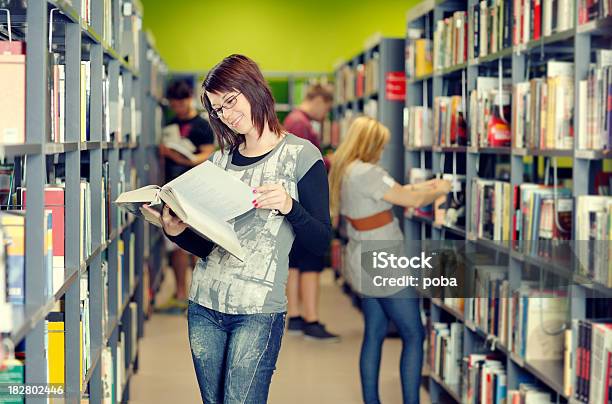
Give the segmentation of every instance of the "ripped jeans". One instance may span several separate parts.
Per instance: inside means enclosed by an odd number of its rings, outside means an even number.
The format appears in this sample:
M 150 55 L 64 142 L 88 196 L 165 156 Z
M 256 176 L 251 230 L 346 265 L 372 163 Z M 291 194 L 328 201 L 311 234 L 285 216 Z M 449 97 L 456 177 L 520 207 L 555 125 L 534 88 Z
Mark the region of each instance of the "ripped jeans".
M 286 313 L 238 314 L 225 314 L 212 310 L 190 301 L 188 309 L 188 326 L 191 351 L 202 399 L 205 404 L 263 404 L 267 402 L 269 387 L 279 353 L 285 322 Z

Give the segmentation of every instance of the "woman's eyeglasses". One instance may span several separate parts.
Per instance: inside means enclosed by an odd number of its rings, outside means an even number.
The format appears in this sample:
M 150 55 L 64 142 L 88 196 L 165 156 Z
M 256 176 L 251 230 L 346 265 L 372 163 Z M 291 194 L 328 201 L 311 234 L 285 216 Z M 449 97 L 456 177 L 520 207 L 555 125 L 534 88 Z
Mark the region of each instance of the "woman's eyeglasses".
M 242 93 L 240 91 L 236 94 L 224 101 L 220 108 L 212 108 L 210 115 L 214 118 L 217 119 L 221 119 L 223 115 L 223 109 L 228 110 L 234 107 L 237 101 L 237 97 Z

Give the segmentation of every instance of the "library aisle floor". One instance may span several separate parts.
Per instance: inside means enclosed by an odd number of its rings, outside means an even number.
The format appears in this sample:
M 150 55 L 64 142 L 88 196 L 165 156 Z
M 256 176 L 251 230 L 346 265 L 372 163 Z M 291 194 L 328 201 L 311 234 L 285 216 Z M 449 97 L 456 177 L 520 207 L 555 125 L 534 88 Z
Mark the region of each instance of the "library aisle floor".
M 359 312 L 352 307 L 349 300 L 333 282 L 333 273 L 325 271 L 322 279 L 321 298 L 321 319 L 343 337 L 341 343 L 329 344 L 309 341 L 297 336 L 285 335 L 276 371 L 273 378 L 269 400 L 269 404 L 312 404 L 356 404 L 361 402 L 358 362 L 363 323 Z M 201 403 L 189 350 L 186 316 L 172 316 L 155 314 L 145 324 L 145 334 L 139 345 L 140 367 L 132 382 L 130 403 L 138 404 L 163 403 Z M 380 383 L 381 401 L 385 403 L 401 403 L 401 392 L 398 373 L 401 344 L 400 339 L 387 339 L 384 344 Z M 174 289 L 172 273 L 168 273 L 158 295 L 158 301 L 162 301 Z M 426 392 L 422 389 L 421 403 L 429 403 Z

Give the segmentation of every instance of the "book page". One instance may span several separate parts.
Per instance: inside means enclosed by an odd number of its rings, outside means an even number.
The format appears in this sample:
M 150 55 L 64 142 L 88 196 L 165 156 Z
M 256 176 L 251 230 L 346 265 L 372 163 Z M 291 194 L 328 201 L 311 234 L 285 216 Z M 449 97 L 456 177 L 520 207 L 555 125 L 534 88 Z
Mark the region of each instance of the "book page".
M 209 239 L 216 244 L 220 246 L 243 262 L 245 258 L 245 253 L 235 232 L 230 224 L 204 212 L 193 212 L 188 206 L 185 212 L 187 216 L 185 221 L 190 227 L 201 235 Z
M 189 205 L 190 211 L 195 212 L 205 211 L 210 215 L 225 221 L 232 219 L 248 211 L 253 208 L 252 201 L 254 197 L 251 187 L 212 163 L 207 161 L 190 170 L 167 184 L 162 188 L 171 188 L 174 194 L 180 198 L 181 204 Z
M 192 161 L 197 160 L 193 152 L 195 151 L 195 147 L 190 141 L 191 147 L 185 142 L 169 142 L 164 144 L 166 147 L 179 153 L 185 157 Z
M 176 142 L 180 142 L 181 137 L 180 133 L 180 129 L 178 124 L 172 124 L 165 126 L 162 130 L 162 143 Z

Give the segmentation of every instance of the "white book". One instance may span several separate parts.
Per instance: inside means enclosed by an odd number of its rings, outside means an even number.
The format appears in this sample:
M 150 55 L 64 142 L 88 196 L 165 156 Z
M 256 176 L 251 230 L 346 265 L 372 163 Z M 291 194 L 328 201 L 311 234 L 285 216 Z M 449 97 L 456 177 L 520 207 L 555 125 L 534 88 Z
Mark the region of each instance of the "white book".
M 206 161 L 161 187 L 154 185 L 145 186 L 136 190 L 122 193 L 115 202 L 120 207 L 134 214 L 141 216 L 156 226 L 161 227 L 161 222 L 141 208 L 143 204 L 147 204 L 161 212 L 163 204 L 167 205 L 178 217 L 195 231 L 217 244 L 241 260 L 246 257 L 230 221 L 252 209 L 253 190 L 248 185 L 210 162 Z
M 194 154 L 197 151 L 196 148 L 191 141 L 187 138 L 182 138 L 180 134 L 180 129 L 178 124 L 172 124 L 163 128 L 162 133 L 162 143 L 167 147 L 181 154 L 187 158 L 192 161 L 196 161 L 196 158 Z
M 578 136 L 578 149 L 581 150 L 589 149 L 589 137 L 587 131 L 587 116 L 588 112 L 587 108 L 588 104 L 588 80 L 581 80 L 579 83 L 578 97 L 579 101 L 579 109 Z

